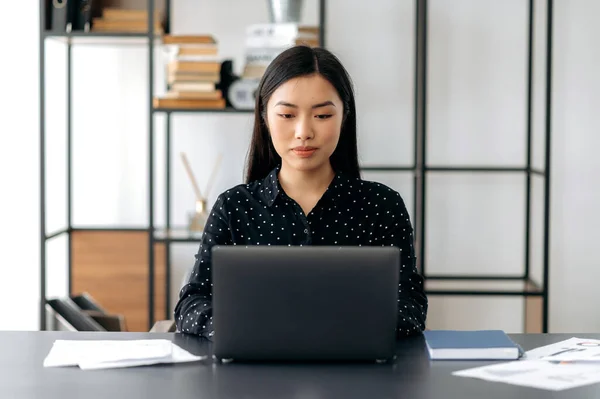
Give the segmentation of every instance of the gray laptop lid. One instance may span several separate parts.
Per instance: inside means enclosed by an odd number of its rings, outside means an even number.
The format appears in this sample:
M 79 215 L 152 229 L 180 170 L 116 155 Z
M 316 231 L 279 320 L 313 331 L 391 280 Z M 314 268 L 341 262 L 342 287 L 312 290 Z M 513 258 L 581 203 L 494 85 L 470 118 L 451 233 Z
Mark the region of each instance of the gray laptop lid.
M 395 349 L 400 251 L 395 247 L 257 246 L 214 246 L 212 252 L 214 355 L 220 359 L 286 360 L 319 359 L 376 360 L 393 358 Z

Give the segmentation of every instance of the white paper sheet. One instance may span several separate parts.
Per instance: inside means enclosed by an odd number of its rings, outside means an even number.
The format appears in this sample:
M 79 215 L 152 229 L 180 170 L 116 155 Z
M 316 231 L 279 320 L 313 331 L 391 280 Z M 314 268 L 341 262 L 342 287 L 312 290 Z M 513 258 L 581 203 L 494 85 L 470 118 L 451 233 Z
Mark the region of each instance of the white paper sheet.
M 600 382 L 600 366 L 593 364 L 582 364 L 552 363 L 540 360 L 523 360 L 521 361 L 516 361 L 460 371 L 452 373 L 457 376 L 476 378 L 491 381 L 502 382 L 510 384 L 557 391 L 596 383 Z
M 521 360 L 468 369 L 454 372 L 455 376 L 475 378 L 491 381 L 501 382 L 509 384 L 556 391 L 573 388 L 600 382 L 600 361 L 594 362 L 588 360 L 594 358 L 600 345 L 600 341 L 587 339 L 573 338 L 567 340 L 528 351 Z M 573 361 L 558 361 L 562 358 L 568 358 Z M 584 347 L 583 351 L 576 350 Z
M 57 340 L 54 344 L 43 363 L 43 367 L 54 367 L 77 366 L 84 370 L 130 367 L 164 363 L 176 363 L 203 360 L 207 356 L 195 356 L 179 347 L 168 340 L 160 339 L 152 339 L 150 340 Z
M 600 362 L 600 340 L 575 338 L 569 339 L 555 344 L 540 348 L 541 349 L 534 352 L 532 356 L 538 356 L 540 359 L 550 361 L 568 361 L 579 362 L 583 361 L 588 362 Z

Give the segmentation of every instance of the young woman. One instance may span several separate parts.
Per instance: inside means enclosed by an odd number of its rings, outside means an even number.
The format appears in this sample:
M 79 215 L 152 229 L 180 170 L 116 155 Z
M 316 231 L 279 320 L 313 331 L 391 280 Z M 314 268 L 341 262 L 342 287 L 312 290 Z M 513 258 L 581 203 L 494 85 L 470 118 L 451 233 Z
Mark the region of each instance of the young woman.
M 352 84 L 346 71 L 337 58 L 325 49 L 299 46 L 284 51 L 268 67 L 259 85 L 255 113 L 253 135 L 248 154 L 246 183 L 232 188 L 218 197 L 210 213 L 189 281 L 182 289 L 175 310 L 177 331 L 209 337 L 213 335 L 211 308 L 211 248 L 215 245 L 371 245 L 400 247 L 401 255 L 398 309 L 398 337 L 424 331 L 428 302 L 423 287 L 423 279 L 416 271 L 413 244 L 413 231 L 405 205 L 399 193 L 382 184 L 361 180 L 357 155 L 356 114 Z

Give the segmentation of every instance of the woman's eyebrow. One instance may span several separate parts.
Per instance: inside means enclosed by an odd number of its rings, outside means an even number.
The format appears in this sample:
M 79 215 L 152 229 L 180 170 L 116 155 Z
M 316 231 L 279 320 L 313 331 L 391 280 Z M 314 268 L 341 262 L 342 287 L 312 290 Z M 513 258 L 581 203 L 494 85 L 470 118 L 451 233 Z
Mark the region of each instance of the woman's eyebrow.
M 312 107 L 313 109 L 323 107 L 328 106 L 330 105 L 335 107 L 335 106 L 333 102 L 328 100 L 329 101 L 327 101 L 313 105 Z
M 312 107 L 313 109 L 328 106 L 330 105 L 335 107 L 335 104 L 331 101 L 326 101 L 321 103 L 315 104 Z M 298 106 L 294 104 L 288 102 L 282 101 L 278 101 L 275 105 L 275 106 L 279 106 L 280 105 L 294 108 L 298 108 Z

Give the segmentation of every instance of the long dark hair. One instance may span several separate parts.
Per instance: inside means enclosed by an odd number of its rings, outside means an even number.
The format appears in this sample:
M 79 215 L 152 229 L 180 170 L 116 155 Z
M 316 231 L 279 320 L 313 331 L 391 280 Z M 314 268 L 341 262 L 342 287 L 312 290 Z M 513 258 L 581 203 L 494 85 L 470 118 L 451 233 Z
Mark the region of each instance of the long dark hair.
M 273 146 L 267 126 L 266 113 L 267 104 L 274 91 L 281 85 L 287 81 L 294 78 L 317 73 L 330 82 L 337 91 L 344 105 L 344 113 L 339 142 L 330 159 L 333 170 L 354 177 L 360 177 L 357 149 L 356 118 L 356 109 L 352 83 L 349 75 L 337 57 L 329 51 L 322 48 L 314 48 L 302 45 L 298 45 L 284 51 L 275 58 L 267 68 L 259 84 L 255 108 L 253 133 L 248 153 L 246 168 L 246 183 L 261 179 L 267 176 L 282 160 Z

